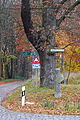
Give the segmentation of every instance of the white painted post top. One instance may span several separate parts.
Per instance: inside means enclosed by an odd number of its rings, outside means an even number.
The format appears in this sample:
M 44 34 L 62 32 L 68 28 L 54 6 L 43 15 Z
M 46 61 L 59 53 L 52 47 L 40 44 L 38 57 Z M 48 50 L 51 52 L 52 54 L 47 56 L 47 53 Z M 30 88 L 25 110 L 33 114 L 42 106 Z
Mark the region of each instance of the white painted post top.
M 25 86 L 23 86 L 22 89 L 22 91 L 25 91 Z

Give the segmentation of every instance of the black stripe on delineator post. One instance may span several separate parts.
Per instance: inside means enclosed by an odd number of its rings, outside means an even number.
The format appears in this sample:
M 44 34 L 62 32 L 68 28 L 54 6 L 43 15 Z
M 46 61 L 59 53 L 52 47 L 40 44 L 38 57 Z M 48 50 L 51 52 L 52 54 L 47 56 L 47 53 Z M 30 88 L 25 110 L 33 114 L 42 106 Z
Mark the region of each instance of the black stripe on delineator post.
M 25 91 L 22 91 L 22 97 L 25 96 Z

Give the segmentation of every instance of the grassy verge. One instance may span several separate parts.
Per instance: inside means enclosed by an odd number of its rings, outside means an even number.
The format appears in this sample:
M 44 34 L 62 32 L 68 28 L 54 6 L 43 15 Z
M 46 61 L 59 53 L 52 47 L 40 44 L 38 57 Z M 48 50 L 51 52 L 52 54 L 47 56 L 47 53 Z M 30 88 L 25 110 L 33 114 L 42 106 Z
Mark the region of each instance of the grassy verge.
M 80 115 L 80 84 L 76 84 L 62 85 L 62 97 L 60 98 L 55 98 L 54 95 L 54 89 L 44 88 L 38 88 L 32 87 L 32 83 L 31 80 L 28 80 L 28 81 L 24 83 L 26 84 L 22 84 L 26 86 L 26 101 L 30 102 L 34 102 L 36 104 L 32 105 L 30 105 L 26 104 L 23 108 L 21 105 L 21 90 L 22 86 L 15 90 L 13 93 L 9 94 L 9 95 L 5 101 L 4 100 L 3 105 L 7 107 L 9 109 L 22 112 L 36 113 L 53 114 L 62 114 L 60 115 L 67 114 L 71 114 Z
M 80 84 L 80 72 L 75 73 L 77 72 L 73 73 L 71 73 L 70 76 L 69 80 L 69 84 L 76 84 L 76 85 Z
M 22 79 L 2 79 L 4 80 L 0 80 L 0 85 L 13 82 L 20 81 Z
M 20 79 L 4 79 L 0 81 L 12 81 L 15 80 L 13 81 L 17 80 L 18 81 L 19 80 L 20 82 Z

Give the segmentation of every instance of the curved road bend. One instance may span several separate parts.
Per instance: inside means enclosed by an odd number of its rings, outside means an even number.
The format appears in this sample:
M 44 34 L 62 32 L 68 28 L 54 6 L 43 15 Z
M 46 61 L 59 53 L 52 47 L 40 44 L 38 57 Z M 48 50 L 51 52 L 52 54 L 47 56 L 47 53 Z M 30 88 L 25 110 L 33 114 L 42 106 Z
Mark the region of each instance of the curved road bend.
M 0 105 L 0 120 L 80 120 L 80 116 L 76 115 L 78 116 L 74 115 L 62 115 L 64 116 L 60 115 L 51 115 L 41 114 L 27 113 L 16 112 L 9 110 L 4 107 Z M 23 82 L 15 82 L 13 83 L 9 83 L 2 85 L 0 85 L 0 104 L 1 102 L 1 101 L 5 99 L 8 93 L 9 93 L 16 88 L 20 86 Z

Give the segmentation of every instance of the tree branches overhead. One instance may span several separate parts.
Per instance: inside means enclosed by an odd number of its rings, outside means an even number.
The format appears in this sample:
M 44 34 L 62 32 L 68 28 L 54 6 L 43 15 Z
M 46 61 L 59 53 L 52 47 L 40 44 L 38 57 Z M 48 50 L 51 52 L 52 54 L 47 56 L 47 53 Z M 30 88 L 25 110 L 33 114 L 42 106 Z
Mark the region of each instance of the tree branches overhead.
M 57 26 L 60 26 L 61 23 L 66 17 L 76 6 L 80 4 L 80 0 L 78 0 L 66 10 L 65 11 L 62 15 L 60 19 L 58 20 L 57 21 Z M 67 0 L 63 0 L 65 1 Z
M 28 0 L 22 0 L 21 15 L 24 28 L 26 34 L 28 39 L 33 45 L 34 47 L 37 44 L 36 48 L 39 48 L 39 44 L 41 41 L 40 42 L 40 37 L 42 33 L 41 31 L 47 28 L 47 29 L 50 30 L 50 34 L 51 32 L 51 28 L 54 32 L 59 29 L 61 24 L 67 16 L 72 10 L 74 10 L 75 7 L 80 4 L 80 0 L 78 0 L 74 2 L 72 1 L 70 5 L 69 4 L 69 0 L 42 0 L 42 2 L 38 3 L 40 1 L 34 0 L 33 0 L 33 4 L 32 2 L 31 4 L 32 1 Z M 40 26 L 37 27 L 39 28 L 37 32 L 37 28 L 36 30 L 35 27 L 34 23 L 35 23 Z M 39 22 L 42 20 L 42 23 Z M 46 39 L 47 42 L 47 37 L 45 37 Z M 33 17 L 32 15 L 33 13 Z M 46 22 L 43 22 L 44 21 Z
M 62 0 L 64 1 L 59 2 L 59 6 L 55 6 L 56 12 L 56 13 L 60 11 L 58 10 L 60 10 L 62 6 L 67 0 Z

